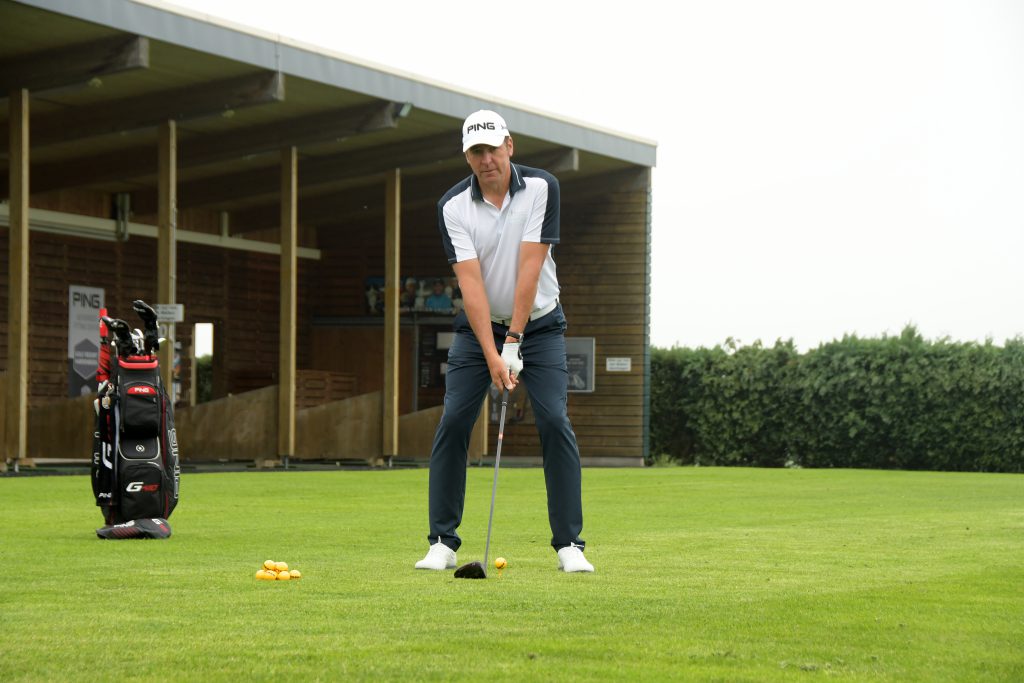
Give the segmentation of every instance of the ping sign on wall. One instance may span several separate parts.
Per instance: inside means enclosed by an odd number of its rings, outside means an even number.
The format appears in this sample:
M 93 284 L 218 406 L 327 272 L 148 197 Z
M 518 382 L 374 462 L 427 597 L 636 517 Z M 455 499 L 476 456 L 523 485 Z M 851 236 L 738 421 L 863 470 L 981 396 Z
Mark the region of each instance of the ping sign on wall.
M 68 395 L 72 397 L 89 394 L 95 391 L 95 378 L 98 361 L 99 341 L 98 319 L 100 310 L 104 305 L 104 289 L 70 285 L 68 301 L 68 364 L 69 368 Z

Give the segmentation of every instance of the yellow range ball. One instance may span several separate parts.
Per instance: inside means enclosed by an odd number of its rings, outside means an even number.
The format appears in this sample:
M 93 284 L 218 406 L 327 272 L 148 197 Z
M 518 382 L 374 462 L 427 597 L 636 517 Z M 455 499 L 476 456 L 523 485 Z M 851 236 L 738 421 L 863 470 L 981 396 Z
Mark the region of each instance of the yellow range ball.
M 506 559 L 502 557 L 495 558 L 494 565 L 496 569 L 502 569 L 506 567 L 507 563 Z
M 286 572 L 289 568 L 287 562 L 276 562 L 274 568 L 279 572 Z
M 292 578 L 289 572 L 285 571 L 281 571 L 281 572 L 277 574 L 276 579 L 280 581 L 287 581 Z
M 303 576 L 302 575 L 300 571 L 296 569 L 292 569 L 289 573 L 292 579 L 299 579 Z
M 263 567 L 270 570 L 275 569 L 276 563 L 275 561 L 271 560 L 267 560 L 263 563 Z
M 265 575 L 265 573 L 263 569 L 259 569 L 255 574 L 255 578 L 259 580 L 263 580 Z

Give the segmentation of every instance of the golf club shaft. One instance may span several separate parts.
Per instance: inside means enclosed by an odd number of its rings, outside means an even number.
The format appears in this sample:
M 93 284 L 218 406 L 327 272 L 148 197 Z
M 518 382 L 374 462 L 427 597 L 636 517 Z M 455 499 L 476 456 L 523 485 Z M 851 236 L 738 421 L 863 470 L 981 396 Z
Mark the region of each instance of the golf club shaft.
M 499 467 L 507 405 L 510 390 L 506 389 L 503 392 L 501 409 L 499 421 L 499 430 L 496 447 L 494 474 L 492 489 L 492 494 L 483 565 L 486 572 L 488 566 L 489 548 L 494 512 Z

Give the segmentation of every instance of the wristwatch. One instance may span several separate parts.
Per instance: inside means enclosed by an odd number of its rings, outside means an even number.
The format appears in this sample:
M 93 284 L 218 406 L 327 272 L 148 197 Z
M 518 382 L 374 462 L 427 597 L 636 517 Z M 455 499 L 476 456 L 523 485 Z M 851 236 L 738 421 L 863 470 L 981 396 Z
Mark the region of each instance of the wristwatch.
M 506 332 L 506 336 L 515 339 L 518 343 L 522 343 L 524 336 L 522 333 L 516 332 L 510 330 Z

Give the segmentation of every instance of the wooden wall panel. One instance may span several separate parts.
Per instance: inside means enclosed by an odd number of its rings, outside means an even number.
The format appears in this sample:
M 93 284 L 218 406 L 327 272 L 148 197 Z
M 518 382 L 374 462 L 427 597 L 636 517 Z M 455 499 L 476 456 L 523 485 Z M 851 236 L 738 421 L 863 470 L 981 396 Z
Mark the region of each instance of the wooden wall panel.
M 646 191 L 628 191 L 575 202 L 570 192 L 563 192 L 561 242 L 554 251 L 562 291 L 561 300 L 568 324 L 567 337 L 595 337 L 595 393 L 570 393 L 568 403 L 570 416 L 584 462 L 596 462 L 610 458 L 641 458 L 643 454 L 643 429 L 644 357 L 646 349 L 647 263 L 647 217 L 648 197 Z M 532 417 L 528 410 L 526 420 L 506 426 L 503 454 L 532 460 L 541 456 L 541 448 Z M 632 366 L 630 373 L 606 372 L 607 357 L 630 357 Z
M 29 401 L 31 406 L 67 397 L 67 330 L 68 286 L 72 284 L 104 288 L 106 305 L 112 316 L 123 318 L 133 326 L 141 326 L 130 305 L 139 298 L 156 304 L 156 239 L 134 236 L 121 243 L 34 231 L 30 233 Z M 189 390 L 190 356 L 194 323 L 212 322 L 223 327 L 217 333 L 223 347 L 215 351 L 223 356 L 223 370 L 228 376 L 225 391 L 234 393 L 276 384 L 279 313 L 279 256 L 231 250 L 182 242 L 178 244 L 177 302 L 185 305 L 185 322 L 176 326 L 181 350 L 180 378 L 185 392 Z M 101 215 L 102 202 L 85 193 L 51 193 L 40 198 L 33 197 L 32 207 L 66 211 L 76 208 L 88 215 Z M 297 360 L 299 369 L 309 367 L 311 356 L 310 328 L 312 312 L 308 306 L 299 305 Z M 0 232 L 0 306 L 7 304 L 8 232 L 5 226 Z M 309 297 L 313 260 L 299 259 L 299 302 Z M 7 316 L 0 320 L 0 369 L 6 369 Z
M 569 323 L 568 336 L 596 337 L 596 393 L 569 395 L 569 410 L 584 458 L 641 457 L 643 445 L 643 368 L 647 295 L 647 226 L 648 196 L 646 191 L 629 191 L 575 201 L 570 193 L 563 193 L 561 244 L 554 251 L 563 292 L 562 301 Z M 381 225 L 357 223 L 322 231 L 320 247 L 325 250 L 316 311 L 322 316 L 362 316 L 366 307 L 362 295 L 365 278 L 383 274 L 383 230 Z M 440 242 L 433 207 L 403 213 L 402 274 L 422 276 L 450 273 Z M 504 449 L 510 456 L 536 457 L 541 452 L 534 424 L 528 419 L 508 426 Z M 606 373 L 605 362 L 608 357 L 631 357 L 631 373 Z M 497 430 L 491 430 L 491 453 Z M 344 264 L 338 269 L 327 266 L 336 263 Z
M 570 415 L 584 459 L 643 457 L 643 375 L 646 335 L 648 193 L 644 190 L 634 190 L 575 199 L 571 192 L 563 192 L 561 241 L 554 252 L 563 293 L 562 302 L 569 322 L 567 336 L 596 338 L 596 391 L 591 394 L 569 394 Z M 366 313 L 363 292 L 366 278 L 384 274 L 383 219 L 322 229 L 319 245 L 326 255 L 312 281 L 318 284 L 314 298 L 317 316 L 362 316 Z M 402 274 L 422 277 L 452 273 L 442 249 L 436 222 L 436 208 L 428 207 L 402 213 Z M 507 425 L 503 453 L 513 457 L 540 457 L 540 443 L 530 414 L 521 422 Z M 606 373 L 605 362 L 608 357 L 631 357 L 631 373 Z M 489 452 L 493 453 L 497 429 L 491 429 Z M 321 355 L 316 353 L 312 367 L 319 367 Z M 314 339 L 327 334 L 314 329 Z M 351 371 L 347 366 L 330 368 Z
M 178 433 L 180 457 L 184 461 L 234 460 L 248 461 L 276 459 L 277 409 L 277 387 L 273 386 L 249 393 L 229 396 L 190 407 L 184 406 L 176 412 L 176 428 Z M 231 429 L 225 429 L 225 425 L 231 425 Z
M 312 300 L 312 308 L 318 316 L 362 316 L 366 314 L 366 302 L 364 292 L 367 278 L 384 276 L 384 226 L 382 217 L 371 221 L 354 221 L 346 224 L 321 228 L 318 243 L 324 258 L 314 266 L 316 272 L 311 279 L 315 286 Z M 436 210 L 429 208 L 402 212 L 401 218 L 402 232 L 400 246 L 401 277 L 450 277 L 454 275 L 445 257 L 436 223 Z
M 338 401 L 359 395 L 358 379 L 354 374 L 319 370 L 306 369 L 297 371 L 296 386 L 296 408 L 301 409 Z
M 583 198 L 563 190 L 561 243 L 554 249 L 570 336 L 596 338 L 596 392 L 569 395 L 569 409 L 583 458 L 641 458 L 643 445 L 643 370 L 648 280 L 646 271 L 648 192 L 633 190 Z M 184 350 L 181 377 L 186 384 L 191 373 L 187 363 L 193 323 L 210 321 L 217 325 L 218 357 L 228 378 L 223 391 L 233 393 L 276 384 L 279 256 L 179 243 L 177 301 L 185 305 L 186 321 L 177 328 Z M 108 242 L 32 231 L 30 247 L 30 401 L 34 404 L 66 396 L 67 288 L 69 284 L 104 287 L 110 311 L 129 320 L 134 316 L 129 304 L 137 297 L 156 303 L 156 240 L 135 236 L 124 242 Z M 374 390 L 380 383 L 366 380 L 382 368 L 374 366 L 375 339 L 348 340 L 313 324 L 315 318 L 365 316 L 365 279 L 384 275 L 383 218 L 323 228 L 316 237 L 322 260 L 299 259 L 297 368 L 351 373 L 361 393 Z M 451 275 L 438 234 L 435 208 L 429 206 L 402 212 L 401 274 L 422 277 Z M 535 459 L 541 454 L 534 424 L 528 419 L 507 425 L 503 455 Z M 109 199 L 54 193 L 32 204 L 63 211 L 75 207 L 91 215 L 109 215 Z M 0 227 L 0 306 L 6 307 L 7 230 Z M 631 357 L 631 373 L 606 373 L 607 357 Z M 411 365 L 401 369 L 404 414 L 411 409 Z M 6 364 L 6 320 L 0 320 L 0 371 Z M 402 360 L 412 362 L 412 337 L 403 327 Z M 196 216 L 189 222 L 213 232 L 212 217 Z M 489 450 L 492 454 L 497 430 L 491 428 Z
M 380 424 L 382 419 L 382 396 L 380 392 L 369 392 L 358 396 L 297 411 L 296 420 L 296 459 L 357 459 L 372 463 L 379 459 L 382 449 Z
M 327 370 L 352 376 L 360 392 L 382 391 L 384 377 L 383 364 L 384 360 L 383 345 L 384 336 L 383 325 L 375 326 L 343 327 L 313 327 L 311 332 L 312 344 L 312 366 L 319 370 Z M 403 326 L 400 331 L 399 404 L 399 414 L 406 414 L 412 410 L 412 396 L 413 388 L 411 363 L 413 348 L 412 330 Z

